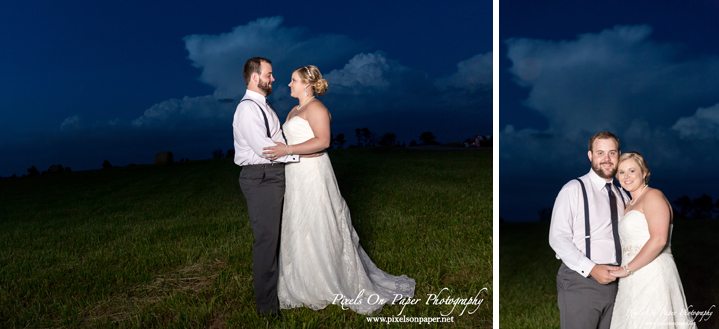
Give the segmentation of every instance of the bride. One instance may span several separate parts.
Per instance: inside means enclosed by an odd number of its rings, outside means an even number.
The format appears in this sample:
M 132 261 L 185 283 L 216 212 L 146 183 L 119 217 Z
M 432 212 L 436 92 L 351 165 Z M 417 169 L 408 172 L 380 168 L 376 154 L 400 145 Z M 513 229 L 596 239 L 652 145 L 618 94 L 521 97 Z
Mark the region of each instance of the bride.
M 278 297 L 282 310 L 304 306 L 316 310 L 323 309 L 329 304 L 335 304 L 362 314 L 377 314 L 385 304 L 414 295 L 415 281 L 407 276 L 392 276 L 377 268 L 359 244 L 359 238 L 353 227 L 348 207 L 340 193 L 329 157 L 324 150 L 330 145 L 330 126 L 331 116 L 327 108 L 314 95 L 322 96 L 329 86 L 316 67 L 311 65 L 298 68 L 293 72 L 290 84 L 291 96 L 299 99 L 299 105 L 291 110 L 283 127 L 288 143 L 266 148 L 264 153 L 271 159 L 290 154 L 300 154 L 300 162 L 285 165 L 286 187 L 281 228 Z
M 621 155 L 618 161 L 617 178 L 624 189 L 631 193 L 632 201 L 628 202 L 624 216 L 619 222 L 618 229 L 622 247 L 622 267 L 609 273 L 620 278 L 611 324 L 611 328 L 697 328 L 687 313 L 687 305 L 679 275 L 671 251 L 672 212 L 670 204 L 661 191 L 647 186 L 650 176 L 650 172 L 643 157 L 637 152 L 629 152 Z

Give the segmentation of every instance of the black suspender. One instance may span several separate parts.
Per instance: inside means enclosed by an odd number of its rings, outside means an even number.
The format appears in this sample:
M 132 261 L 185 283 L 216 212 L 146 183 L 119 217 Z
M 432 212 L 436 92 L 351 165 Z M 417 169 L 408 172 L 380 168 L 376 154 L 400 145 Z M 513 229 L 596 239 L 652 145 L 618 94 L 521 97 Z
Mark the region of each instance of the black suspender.
M 588 199 L 586 191 L 585 186 L 581 179 L 577 178 L 576 179 L 580 183 L 582 190 L 584 201 L 585 226 L 585 246 L 586 250 L 585 254 L 587 258 L 591 259 L 590 242 L 590 229 L 589 208 Z
M 575 178 L 580 183 L 582 190 L 584 201 L 585 225 L 585 242 L 586 254 L 585 252 L 587 258 L 591 259 L 590 242 L 590 229 L 589 208 L 588 199 L 584 183 L 580 178 Z M 625 209 L 626 205 L 623 194 L 620 192 L 616 186 L 615 187 L 622 200 Z
M 264 122 L 266 127 L 267 137 L 271 139 L 271 137 L 269 125 L 267 116 L 262 108 L 258 103 L 251 99 L 244 99 L 240 101 L 240 103 L 244 101 L 250 101 L 254 103 L 259 107 L 264 119 Z M 285 144 L 287 144 L 287 141 L 281 127 L 280 126 L 282 133 L 283 139 L 285 140 Z
M 270 138 L 271 138 L 271 136 L 268 121 L 267 117 L 265 113 L 262 109 L 262 108 L 258 103 L 253 100 L 249 99 L 244 99 L 240 101 L 240 103 L 244 101 L 251 101 L 257 105 L 260 109 L 264 119 L 265 127 L 266 125 L 267 137 Z

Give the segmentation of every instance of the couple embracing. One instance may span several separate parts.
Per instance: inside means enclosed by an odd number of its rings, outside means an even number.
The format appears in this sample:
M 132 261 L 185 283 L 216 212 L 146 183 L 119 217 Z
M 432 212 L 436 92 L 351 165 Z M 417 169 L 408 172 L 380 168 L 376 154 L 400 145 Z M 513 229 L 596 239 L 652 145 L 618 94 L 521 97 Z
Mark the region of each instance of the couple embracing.
M 321 101 L 314 97 L 324 95 L 329 85 L 316 66 L 308 65 L 293 70 L 290 85 L 291 96 L 298 99 L 298 105 L 293 108 L 282 126 L 272 105 L 266 97 L 272 93 L 273 75 L 271 61 L 265 58 L 256 57 L 248 60 L 243 68 L 243 77 L 248 87 L 245 95 L 237 107 L 233 122 L 235 163 L 242 167 L 239 182 L 246 201 L 255 239 L 253 247 L 253 274 L 255 297 L 258 314 L 278 317 L 280 310 L 305 306 L 315 310 L 323 309 L 329 304 L 339 304 L 342 299 L 353 299 L 344 306 L 360 314 L 373 314 L 380 311 L 384 304 L 375 302 L 378 297 L 390 303 L 398 298 L 413 297 L 416 281 L 406 276 L 392 276 L 377 268 L 359 244 L 359 238 L 353 227 L 348 207 L 340 193 L 328 155 L 324 150 L 329 146 L 331 114 Z
M 558 304 L 560 311 L 562 328 L 697 328 L 689 315 L 683 289 L 670 247 L 673 215 L 670 203 L 661 191 L 648 186 L 650 171 L 643 157 L 637 152 L 620 153 L 620 140 L 611 132 L 601 132 L 590 138 L 588 156 L 592 166 L 589 173 L 566 184 L 559 193 L 554 204 L 549 236 L 550 245 L 562 261 L 557 277 Z M 623 190 L 612 184 L 616 176 Z

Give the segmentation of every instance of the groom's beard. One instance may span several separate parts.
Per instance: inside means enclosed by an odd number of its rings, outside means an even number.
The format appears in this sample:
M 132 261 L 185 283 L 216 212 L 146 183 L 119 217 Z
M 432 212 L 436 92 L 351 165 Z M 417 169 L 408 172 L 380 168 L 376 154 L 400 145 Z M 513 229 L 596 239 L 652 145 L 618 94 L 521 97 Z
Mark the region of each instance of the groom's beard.
M 615 166 L 611 169 L 609 173 L 606 173 L 602 167 L 600 167 L 604 164 L 608 164 L 606 163 L 613 164 L 610 162 L 606 162 L 602 163 L 599 163 L 595 165 L 592 166 L 593 171 L 600 177 L 606 179 L 613 179 L 616 174 L 617 170 L 617 167 Z
M 263 81 L 261 79 L 260 82 L 258 84 L 258 88 L 264 92 L 265 94 L 265 96 L 269 96 L 272 92 L 272 86 L 269 81 L 266 81 L 263 85 Z

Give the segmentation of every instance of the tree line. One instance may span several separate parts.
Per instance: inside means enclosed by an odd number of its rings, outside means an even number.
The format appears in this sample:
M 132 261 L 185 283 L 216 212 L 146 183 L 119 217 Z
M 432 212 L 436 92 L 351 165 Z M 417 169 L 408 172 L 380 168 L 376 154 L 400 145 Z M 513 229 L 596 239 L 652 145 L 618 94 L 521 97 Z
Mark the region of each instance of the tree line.
M 376 133 L 372 132 L 367 128 L 357 128 L 355 131 L 355 135 L 357 139 L 357 144 L 349 145 L 350 148 L 357 147 L 390 146 L 406 146 L 404 142 L 400 145 L 397 139 L 397 135 L 390 132 L 378 137 Z M 417 144 L 414 140 L 410 142 L 409 146 L 426 145 L 440 145 L 440 143 L 436 141 L 436 136 L 430 132 L 423 132 L 419 137 L 421 144 Z M 342 149 L 347 142 L 345 135 L 341 133 L 336 136 L 332 133 L 329 149 L 333 149 L 335 148 Z M 229 149 L 225 152 L 221 149 L 216 149 L 212 151 L 212 159 L 227 158 L 234 158 L 235 153 L 234 149 Z
M 719 218 L 719 199 L 713 201 L 711 196 L 704 194 L 699 197 L 692 199 L 685 195 L 678 198 L 672 202 L 672 207 L 674 219 L 714 219 Z M 545 207 L 537 211 L 540 221 L 547 222 L 551 221 L 552 208 Z

